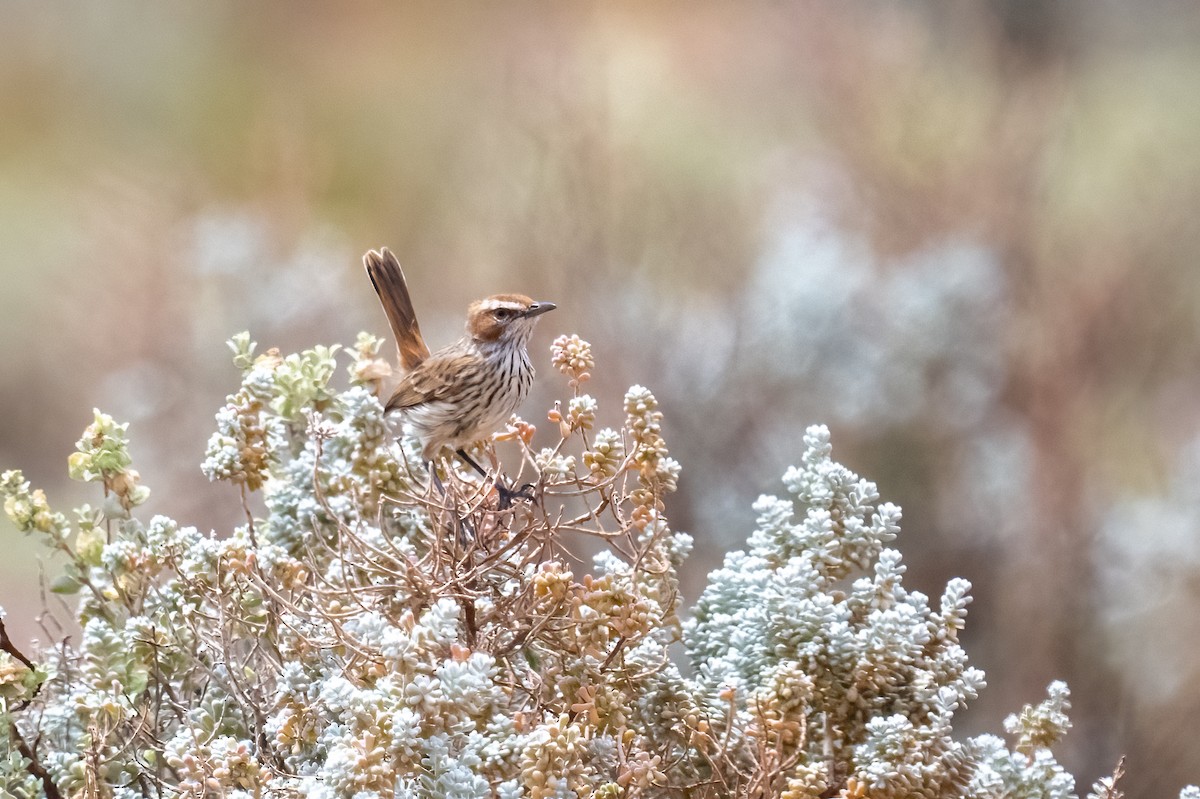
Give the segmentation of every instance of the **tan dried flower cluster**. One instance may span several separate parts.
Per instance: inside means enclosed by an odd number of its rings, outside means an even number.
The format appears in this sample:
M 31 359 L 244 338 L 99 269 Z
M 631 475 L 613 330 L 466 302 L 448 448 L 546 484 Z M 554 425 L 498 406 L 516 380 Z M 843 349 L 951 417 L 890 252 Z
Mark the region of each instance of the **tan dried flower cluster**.
M 530 799 L 550 799 L 564 794 L 564 788 L 578 794 L 587 794 L 589 787 L 584 764 L 588 758 L 588 738 L 586 730 L 579 725 L 570 721 L 568 715 L 562 714 L 555 723 L 541 726 L 539 739 L 527 746 L 521 756 L 521 773 L 522 781 Z
M 564 374 L 571 377 L 571 387 L 575 388 L 580 384 L 588 380 L 595 365 L 590 344 L 575 334 L 559 336 L 551 345 L 552 361 L 554 367 Z
M 227 461 L 222 477 L 243 485 L 250 491 L 260 490 L 268 474 L 269 454 L 266 442 L 266 431 L 262 424 L 263 402 L 244 388 L 227 399 L 227 406 L 232 422 L 226 430 L 227 441 L 220 442 L 224 446 L 233 445 L 236 457 Z
M 583 461 L 589 470 L 591 480 L 598 481 L 615 476 L 620 468 L 625 456 L 625 447 L 620 433 L 609 428 L 605 428 L 597 432 L 590 448 L 583 455 Z
M 679 468 L 678 463 L 668 458 L 668 451 L 661 432 L 662 413 L 658 408 L 658 401 L 649 390 L 641 386 L 634 386 L 625 394 L 624 407 L 627 417 L 626 424 L 636 445 L 634 458 L 644 484 L 650 486 L 662 484 L 668 492 L 674 490 Z

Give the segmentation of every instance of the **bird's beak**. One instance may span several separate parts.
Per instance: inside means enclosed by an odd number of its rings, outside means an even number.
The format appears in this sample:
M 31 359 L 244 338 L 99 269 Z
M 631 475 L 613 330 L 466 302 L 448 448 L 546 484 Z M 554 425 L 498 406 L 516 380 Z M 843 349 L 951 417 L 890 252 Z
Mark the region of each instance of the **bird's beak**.
M 555 309 L 556 305 L 551 302 L 533 302 L 523 315 L 526 318 L 535 317 L 547 312 Z

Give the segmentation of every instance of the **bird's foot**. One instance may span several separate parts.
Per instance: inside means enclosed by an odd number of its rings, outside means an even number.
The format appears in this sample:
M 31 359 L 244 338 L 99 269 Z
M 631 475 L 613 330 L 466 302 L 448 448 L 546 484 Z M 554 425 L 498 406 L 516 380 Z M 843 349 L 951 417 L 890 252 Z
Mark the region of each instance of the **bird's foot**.
M 520 499 L 531 501 L 534 499 L 533 489 L 535 484 L 529 483 L 525 483 L 518 489 L 515 490 L 508 488 L 501 480 L 496 480 L 495 487 L 499 496 L 498 507 L 499 510 L 505 510 L 512 506 L 515 500 Z

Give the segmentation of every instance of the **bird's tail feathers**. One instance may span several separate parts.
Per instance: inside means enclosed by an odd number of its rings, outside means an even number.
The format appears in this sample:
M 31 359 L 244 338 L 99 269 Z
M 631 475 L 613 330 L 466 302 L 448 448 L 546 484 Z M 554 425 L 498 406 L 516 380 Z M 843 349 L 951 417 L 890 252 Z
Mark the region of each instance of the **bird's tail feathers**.
M 430 351 L 421 334 L 402 269 L 394 254 L 385 247 L 378 251 L 370 250 L 363 257 L 364 266 L 378 295 L 395 337 L 401 364 L 406 371 L 410 371 L 430 356 Z

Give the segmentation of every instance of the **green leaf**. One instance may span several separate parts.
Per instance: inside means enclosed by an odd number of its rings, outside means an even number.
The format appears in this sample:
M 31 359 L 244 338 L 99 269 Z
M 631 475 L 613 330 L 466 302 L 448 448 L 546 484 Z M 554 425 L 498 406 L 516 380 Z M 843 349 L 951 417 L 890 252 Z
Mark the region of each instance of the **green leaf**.
M 52 583 L 50 590 L 54 593 L 68 595 L 72 595 L 78 593 L 82 587 L 82 583 L 75 577 L 71 575 L 63 574 Z

